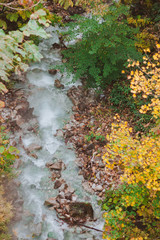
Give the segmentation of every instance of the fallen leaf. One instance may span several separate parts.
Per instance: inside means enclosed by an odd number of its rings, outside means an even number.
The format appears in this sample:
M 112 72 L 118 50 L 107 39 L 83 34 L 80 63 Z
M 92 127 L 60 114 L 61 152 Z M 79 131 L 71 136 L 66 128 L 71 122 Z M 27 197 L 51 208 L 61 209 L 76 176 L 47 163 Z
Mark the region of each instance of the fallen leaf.
M 2 101 L 0 101 L 0 108 L 4 108 L 5 107 L 5 103 Z

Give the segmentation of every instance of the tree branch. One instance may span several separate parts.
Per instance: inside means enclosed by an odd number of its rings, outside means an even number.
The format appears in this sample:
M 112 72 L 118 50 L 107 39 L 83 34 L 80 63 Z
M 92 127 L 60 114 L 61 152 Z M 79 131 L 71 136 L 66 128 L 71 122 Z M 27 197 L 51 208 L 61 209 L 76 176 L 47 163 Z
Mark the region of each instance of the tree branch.
M 9 6 L 13 4 L 13 3 L 16 4 L 16 2 L 6 3 L 0 3 L 0 7 L 1 6 L 14 10 L 19 11 L 26 11 L 31 9 L 38 5 L 41 1 L 42 4 L 43 0 L 39 0 L 38 2 L 30 7 L 23 9 L 25 8 L 18 8 Z

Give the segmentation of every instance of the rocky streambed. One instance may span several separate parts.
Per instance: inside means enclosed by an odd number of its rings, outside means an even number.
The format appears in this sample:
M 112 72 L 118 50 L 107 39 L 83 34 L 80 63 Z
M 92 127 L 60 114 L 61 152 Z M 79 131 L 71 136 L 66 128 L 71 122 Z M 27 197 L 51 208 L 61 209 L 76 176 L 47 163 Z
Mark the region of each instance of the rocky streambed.
M 19 239 L 24 240 L 28 239 L 51 240 L 55 239 L 59 240 L 102 239 L 102 235 L 103 221 L 101 217 L 101 210 L 97 203 L 98 198 L 94 192 L 100 193 L 105 191 L 99 183 L 95 185 L 95 190 L 88 182 L 88 178 L 84 179 L 83 174 L 79 172 L 82 167 L 83 163 L 74 150 L 73 141 L 69 141 L 69 136 L 73 123 L 78 124 L 76 118 L 72 116 L 72 109 L 77 108 L 77 103 L 73 99 L 80 101 L 77 96 L 72 97 L 76 88 L 82 91 L 81 83 L 73 84 L 68 82 L 72 79 L 68 79 L 67 75 L 63 75 L 56 71 L 50 71 L 49 66 L 58 64 L 62 61 L 59 47 L 60 40 L 56 31 L 61 29 L 51 27 L 47 30 L 52 34 L 51 38 L 39 44 L 43 58 L 41 62 L 31 66 L 27 74 L 17 81 L 16 88 L 12 96 L 8 98 L 6 106 L 2 114 L 5 119 L 10 119 L 10 128 L 13 132 L 12 139 L 12 144 L 16 146 L 20 149 L 20 159 L 15 162 L 14 166 L 16 170 L 17 177 L 16 182 L 18 188 L 19 200 L 19 205 L 15 205 L 15 213 L 17 213 L 17 222 L 12 227 L 13 239 Z M 93 102 L 92 92 L 87 101 Z M 80 104 L 81 111 L 83 111 L 84 105 Z M 72 123 L 66 125 L 71 119 Z M 79 135 L 79 141 L 81 145 L 81 139 Z M 86 151 L 90 151 L 91 145 Z M 102 169 L 104 165 L 101 160 Z

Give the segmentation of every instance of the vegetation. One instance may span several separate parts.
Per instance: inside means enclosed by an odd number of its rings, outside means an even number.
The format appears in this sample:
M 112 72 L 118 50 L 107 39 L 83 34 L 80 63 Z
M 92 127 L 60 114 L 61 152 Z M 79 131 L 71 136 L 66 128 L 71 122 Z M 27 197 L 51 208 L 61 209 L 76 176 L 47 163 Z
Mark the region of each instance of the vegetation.
M 90 17 L 75 16 L 69 26 L 69 30 L 63 34 L 68 41 L 75 39 L 75 44 L 69 42 L 69 46 L 62 53 L 65 60 L 61 69 L 67 68 L 68 74 L 74 73 L 75 79 L 82 78 L 88 87 L 93 87 L 104 92 L 107 96 L 107 105 L 108 111 L 126 112 L 126 116 L 116 115 L 106 139 L 98 132 L 90 131 L 86 136 L 87 142 L 99 141 L 104 146 L 103 157 L 106 164 L 106 169 L 115 169 L 118 165 L 121 169 L 120 184 L 107 190 L 103 205 L 105 223 L 103 238 L 110 240 L 131 239 L 129 240 L 158 239 L 160 234 L 160 189 L 159 185 L 160 177 L 160 91 L 160 52 L 159 35 L 160 31 L 159 22 L 160 5 L 158 0 L 154 1 L 150 0 L 122 0 L 118 3 L 112 4 L 108 7 L 103 0 L 76 0 L 53 0 L 53 2 L 61 5 L 66 9 L 77 5 L 89 8 L 95 14 Z M 49 12 L 42 1 L 18 0 L 14 1 L 2 0 L 0 6 L 0 94 L 8 93 L 8 83 L 12 72 L 18 74 L 27 70 L 28 64 L 32 61 L 39 61 L 42 57 L 38 50 L 37 41 L 49 37 L 44 28 L 59 21 L 59 17 Z M 18 150 L 10 145 L 7 129 L 1 118 L 0 127 L 0 173 L 10 172 L 11 167 L 18 155 Z M 11 217 L 11 206 L 3 197 L 3 190 L 0 186 L 0 224 L 0 239 L 10 239 L 6 232 L 6 225 Z M 6 107 L 4 101 L 0 100 L 0 108 Z M 123 119 L 128 117 L 133 120 L 129 122 Z M 98 10 L 93 9 L 98 5 Z
M 80 34 L 82 34 L 81 40 L 77 40 L 75 45 L 68 45 L 70 47 L 63 51 L 64 58 L 68 60 L 65 64 L 68 72 L 75 74 L 75 79 L 82 78 L 86 80 L 88 86 L 104 88 L 108 85 L 118 80 L 121 76 L 121 72 L 126 64 L 128 57 L 139 60 L 141 59 L 141 55 L 136 49 L 135 45 L 136 39 L 135 34 L 138 34 L 138 29 L 130 27 L 127 23 L 126 19 L 129 13 L 128 7 L 122 5 L 118 6 L 116 5 L 112 5 L 107 12 L 103 15 L 103 19 L 101 19 L 97 16 L 93 16 L 92 18 L 88 18 L 78 17 L 76 22 L 70 24 L 70 31 L 66 32 L 69 38 L 76 37 Z M 78 20 L 78 26 L 75 30 L 77 23 Z
M 107 136 L 108 143 L 106 146 L 106 152 L 103 157 L 103 158 L 106 163 L 106 167 L 114 169 L 114 166 L 118 164 L 123 171 L 123 175 L 121 177 L 122 184 L 116 189 L 112 189 L 106 192 L 106 199 L 104 200 L 103 207 L 107 212 L 103 215 L 106 221 L 105 225 L 104 238 L 111 239 L 118 239 L 122 238 L 129 239 L 154 239 L 158 238 L 160 231 L 159 225 L 160 223 L 160 207 L 159 203 L 160 197 L 160 189 L 159 185 L 160 173 L 160 149 L 159 126 L 160 109 L 159 92 L 160 83 L 159 72 L 159 51 L 160 45 L 157 43 L 157 52 L 153 55 L 152 60 L 147 56 L 143 56 L 143 64 L 141 67 L 139 63 L 134 61 L 127 66 L 134 68 L 128 76 L 131 82 L 131 91 L 135 99 L 138 94 L 141 94 L 144 99 L 150 97 L 150 103 L 147 105 L 143 105 L 139 111 L 144 114 L 148 111 L 151 111 L 153 118 L 156 120 L 155 125 L 156 127 L 146 136 L 141 134 L 141 138 L 133 134 L 132 128 L 128 126 L 128 122 L 121 121 L 118 115 L 116 116 L 117 122 L 112 124 L 111 134 Z
M 4 191 L 2 187 L 0 185 L 0 240 L 5 240 L 3 239 L 7 240 L 11 239 L 11 237 L 8 233 L 7 235 L 7 227 L 6 227 L 10 220 L 12 216 L 12 207 L 10 203 L 6 201 L 6 199 L 2 196 L 4 195 Z
M 0 74 L 0 92 L 1 96 L 8 92 L 8 83 L 10 80 L 10 75 L 13 71 L 17 74 L 21 74 L 21 71 L 27 71 L 28 65 L 31 61 L 39 61 L 42 57 L 35 43 L 34 38 L 48 38 L 49 36 L 46 32 L 43 27 L 48 27 L 50 23 L 54 23 L 52 22 L 53 18 L 56 22 L 59 18 L 50 15 L 39 1 L 1 1 L 0 6 Z M 19 151 L 15 147 L 11 146 L 8 134 L 8 129 L 6 128 L 6 124 L 0 116 L 0 175 L 5 174 L 11 172 L 11 167 L 16 159 L 18 158 Z M 4 199 L 3 194 L 3 190 L 0 185 L 0 239 L 8 240 L 10 237 L 7 233 L 7 228 L 6 226 L 11 218 L 12 214 L 11 211 L 11 205 Z M 0 99 L 0 108 L 5 108 L 5 102 Z

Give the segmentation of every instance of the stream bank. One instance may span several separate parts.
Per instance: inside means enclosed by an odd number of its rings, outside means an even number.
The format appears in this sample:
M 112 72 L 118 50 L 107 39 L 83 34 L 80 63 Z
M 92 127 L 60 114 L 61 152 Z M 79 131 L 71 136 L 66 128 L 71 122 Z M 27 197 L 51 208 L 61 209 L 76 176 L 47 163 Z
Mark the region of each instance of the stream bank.
M 25 76 L 18 80 L 16 87 L 12 96 L 8 98 L 8 102 L 3 112 L 3 117 L 10 120 L 10 128 L 13 133 L 11 137 L 13 145 L 20 149 L 20 159 L 15 162 L 14 166 L 18 175 L 17 184 L 19 187 L 18 193 L 23 203 L 23 212 L 21 212 L 21 221 L 19 221 L 11 228 L 14 235 L 13 239 L 55 239 L 59 240 L 66 239 L 73 240 L 86 239 L 102 239 L 101 232 L 94 231 L 94 227 L 102 231 L 103 221 L 100 217 L 101 213 L 100 208 L 97 204 L 97 197 L 93 194 L 87 192 L 82 186 L 83 176 L 78 174 L 79 169 L 75 162 L 76 156 L 72 145 L 63 140 L 63 136 L 58 129 L 63 129 L 66 123 L 69 121 L 72 114 L 72 104 L 67 95 L 67 93 L 71 87 L 81 85 L 80 83 L 74 84 L 66 83 L 72 79 L 67 79 L 66 75 L 61 75 L 58 71 L 53 75 L 48 72 L 50 64 L 56 64 L 61 62 L 60 49 L 51 48 L 54 43 L 59 44 L 59 40 L 56 28 L 51 28 L 47 30 L 52 34 L 52 38 L 41 43 L 40 48 L 44 57 L 42 61 L 31 66 L 28 72 Z M 61 213 L 62 206 L 59 210 L 58 217 L 55 209 L 55 201 L 53 209 L 48 209 L 46 201 L 51 198 L 56 198 L 59 197 L 59 205 L 63 205 L 66 201 L 73 209 L 73 202 L 77 202 L 82 208 L 83 201 L 89 210 L 84 209 L 84 215 L 95 221 L 87 221 L 88 230 L 84 227 L 76 226 L 68 227 L 68 225 L 58 218 Z M 59 89 L 53 84 L 58 78 L 63 85 L 63 88 Z M 61 169 L 54 169 L 53 164 L 61 164 Z M 46 166 L 52 169 L 52 176 Z M 74 212 L 71 218 L 75 218 L 75 212 Z M 83 219 L 83 223 L 88 219 Z M 94 217 L 92 212 L 94 210 Z

